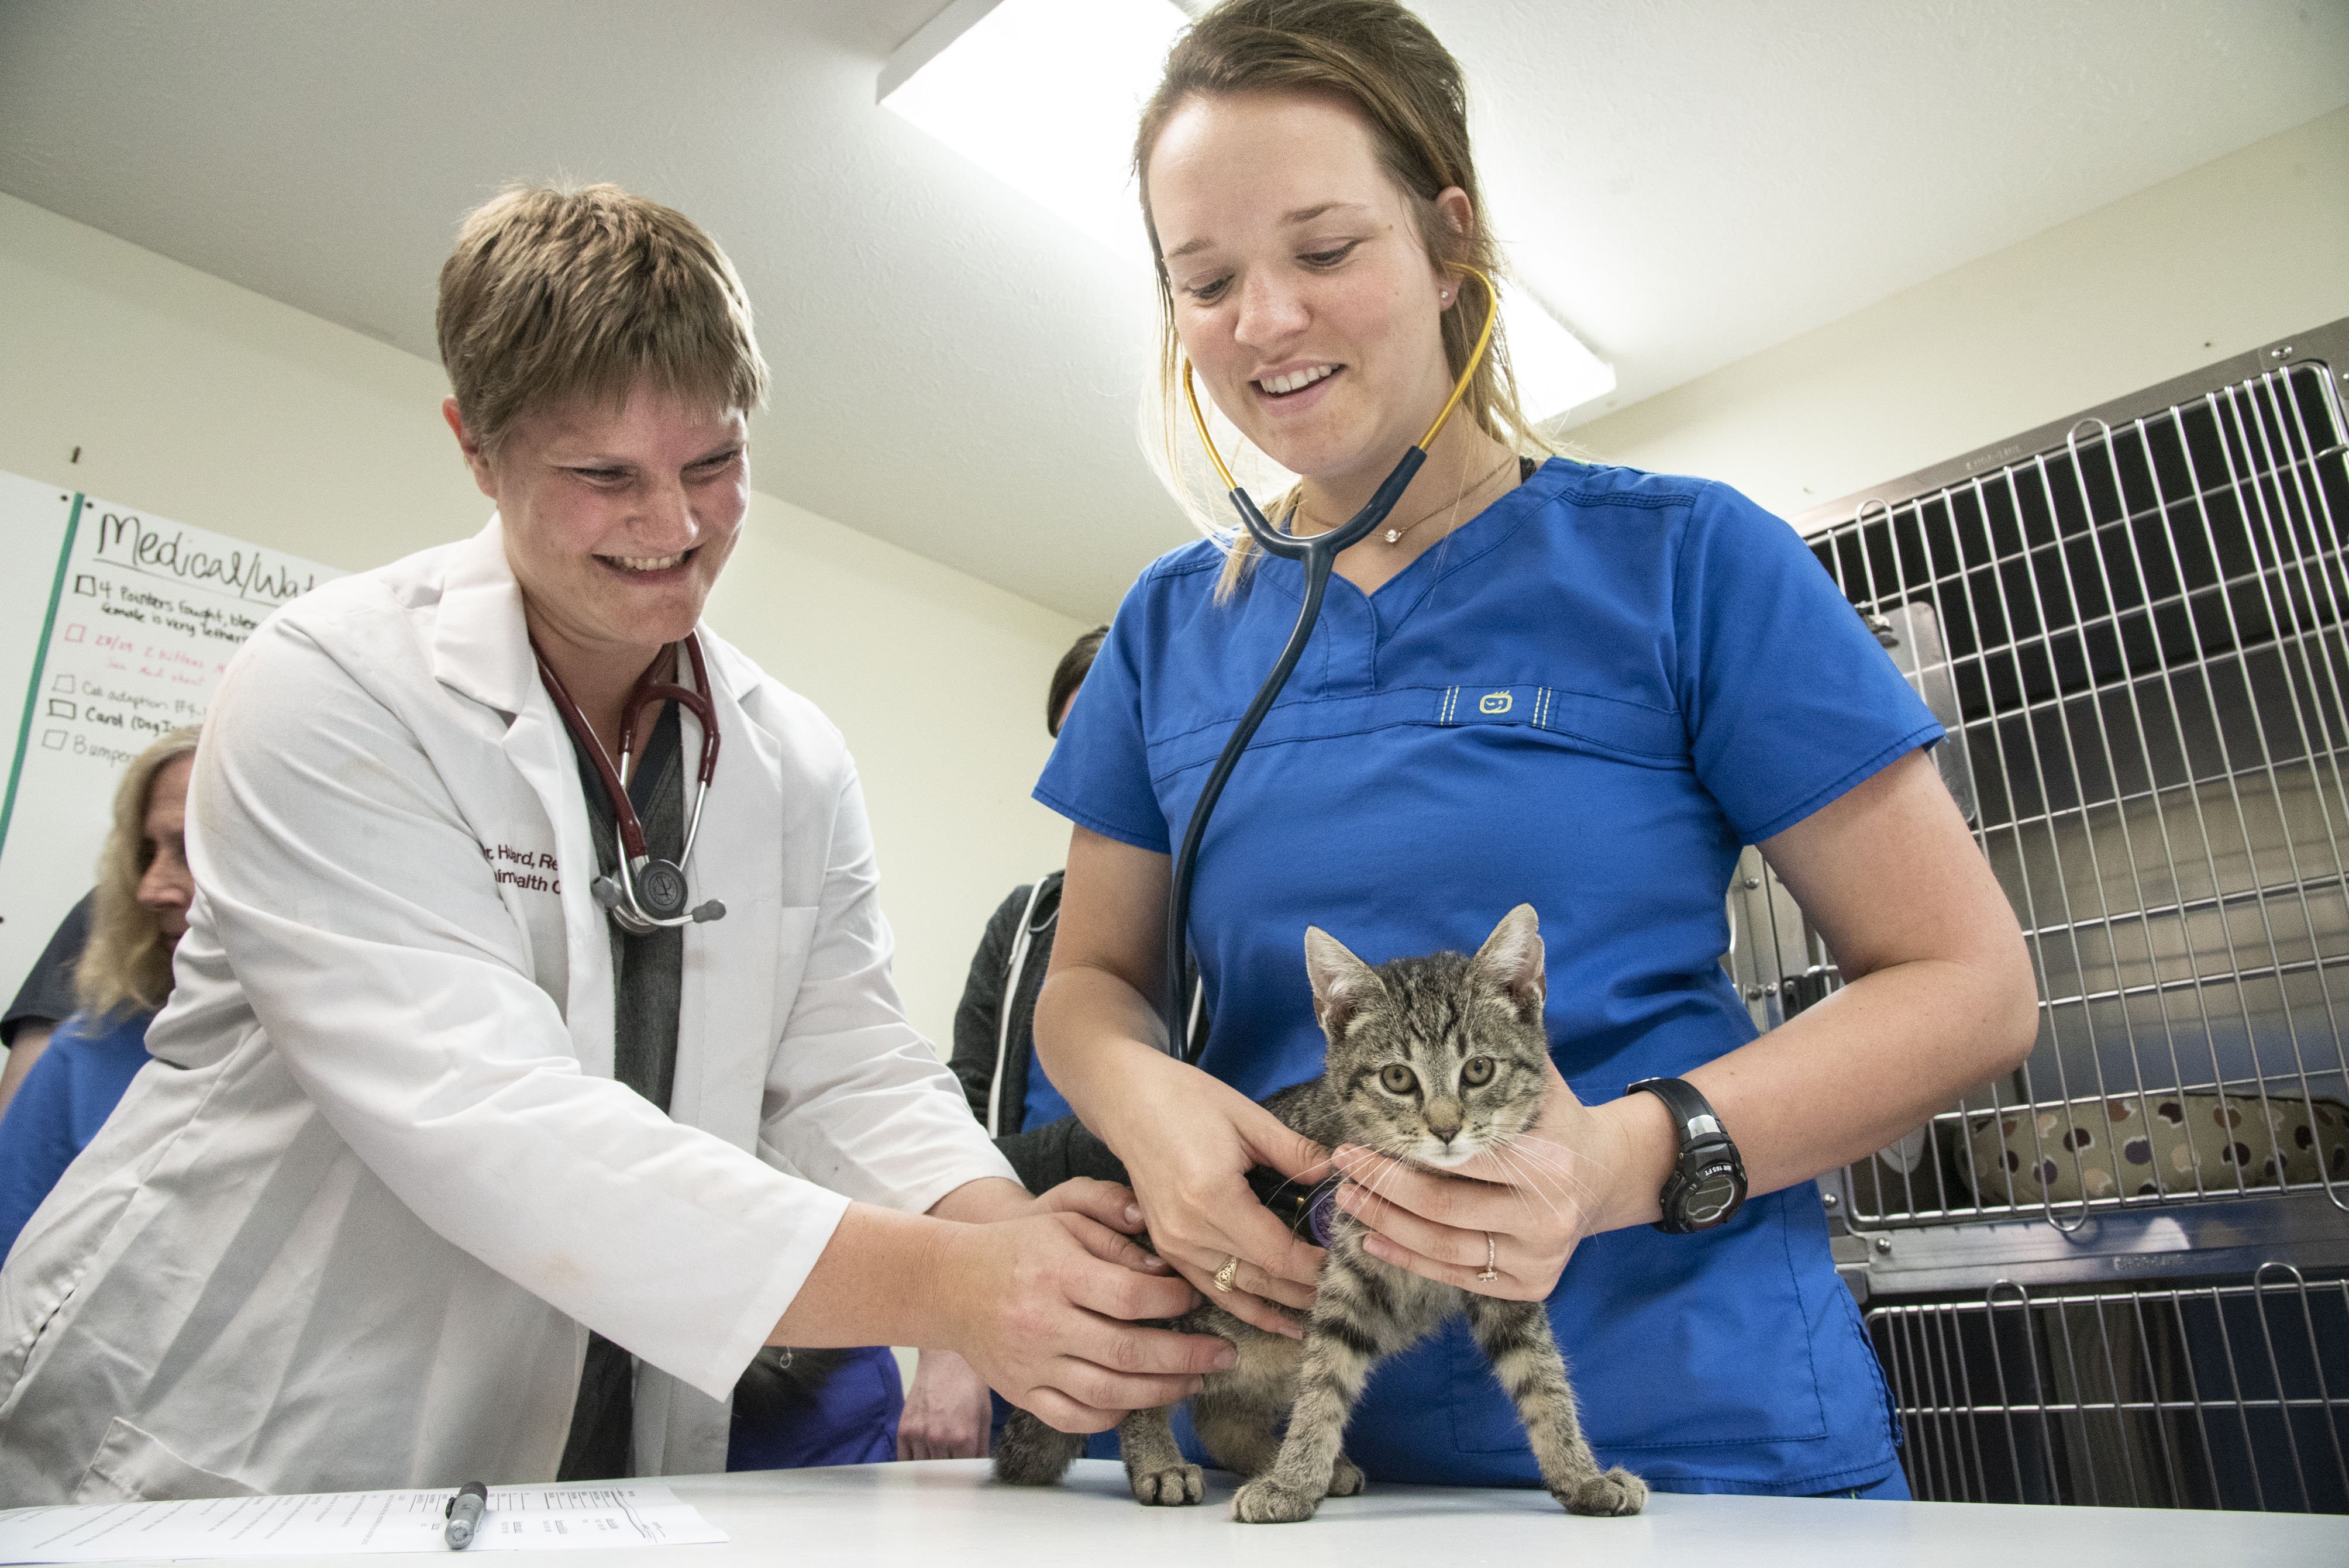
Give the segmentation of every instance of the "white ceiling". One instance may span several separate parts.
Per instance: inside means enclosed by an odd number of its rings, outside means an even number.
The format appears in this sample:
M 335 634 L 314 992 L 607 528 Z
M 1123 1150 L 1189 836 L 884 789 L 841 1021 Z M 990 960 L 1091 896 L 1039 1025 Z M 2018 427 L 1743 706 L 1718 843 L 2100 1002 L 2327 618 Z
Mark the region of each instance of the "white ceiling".
M 1152 331 L 1144 280 L 873 102 L 879 65 L 943 0 L 0 0 L 0 189 L 429 358 L 433 283 L 458 216 L 510 180 L 610 179 L 682 208 L 716 233 L 746 274 L 777 390 L 754 435 L 759 488 L 1080 617 L 1105 615 L 1138 567 L 1184 532 L 1138 455 L 1136 409 Z M 1530 288 L 1619 369 L 1618 405 L 1650 396 L 2349 101 L 2349 0 L 1422 0 L 1418 7 L 1467 66 L 1493 215 Z

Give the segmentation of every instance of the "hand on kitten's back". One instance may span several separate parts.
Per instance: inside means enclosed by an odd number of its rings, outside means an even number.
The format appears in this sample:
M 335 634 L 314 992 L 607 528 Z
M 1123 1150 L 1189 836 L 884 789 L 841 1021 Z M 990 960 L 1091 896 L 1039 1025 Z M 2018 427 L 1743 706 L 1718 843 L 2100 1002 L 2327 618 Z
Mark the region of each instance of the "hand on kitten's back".
M 1169 1057 L 1156 1082 L 1136 1087 L 1137 1103 L 1150 1106 L 1150 1115 L 1133 1121 L 1119 1150 L 1144 1213 L 1153 1247 L 1220 1307 L 1257 1328 L 1296 1338 L 1301 1331 L 1291 1313 L 1309 1309 L 1324 1254 L 1258 1203 L 1245 1177 L 1254 1166 L 1270 1166 L 1309 1186 L 1326 1173 L 1328 1152 L 1228 1086 Z M 1216 1289 L 1216 1274 L 1234 1256 L 1241 1260 L 1231 1292 Z
M 1128 1236 L 1141 1234 L 1145 1228 L 1142 1211 L 1132 1190 L 1118 1183 L 1078 1177 L 1055 1185 L 1033 1199 L 1030 1213 L 1067 1212 L 1085 1215 Z M 1146 1266 L 1162 1273 L 1167 1267 L 1162 1260 L 1154 1257 Z

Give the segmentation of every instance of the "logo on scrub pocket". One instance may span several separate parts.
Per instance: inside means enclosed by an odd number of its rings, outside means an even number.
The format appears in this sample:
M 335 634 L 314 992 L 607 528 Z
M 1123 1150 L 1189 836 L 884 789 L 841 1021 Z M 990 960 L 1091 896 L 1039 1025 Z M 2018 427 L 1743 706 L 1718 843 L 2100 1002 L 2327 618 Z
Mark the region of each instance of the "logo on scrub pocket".
M 1510 711 L 1513 702 L 1512 694 L 1506 690 L 1488 692 L 1479 699 L 1480 711 L 1488 715 L 1499 715 Z

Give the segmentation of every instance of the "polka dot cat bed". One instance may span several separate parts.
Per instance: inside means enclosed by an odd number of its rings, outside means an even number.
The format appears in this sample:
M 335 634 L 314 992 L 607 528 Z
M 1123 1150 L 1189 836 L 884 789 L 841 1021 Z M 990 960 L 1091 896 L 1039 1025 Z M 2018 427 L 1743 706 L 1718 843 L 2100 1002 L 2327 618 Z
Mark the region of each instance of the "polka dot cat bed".
M 1982 1116 L 1973 1122 L 1970 1140 L 1979 1195 L 1987 1205 L 2064 1203 L 2120 1196 L 2182 1196 L 2317 1183 L 2328 1173 L 2335 1181 L 2349 1180 L 2349 1108 L 2337 1099 L 2157 1092 Z

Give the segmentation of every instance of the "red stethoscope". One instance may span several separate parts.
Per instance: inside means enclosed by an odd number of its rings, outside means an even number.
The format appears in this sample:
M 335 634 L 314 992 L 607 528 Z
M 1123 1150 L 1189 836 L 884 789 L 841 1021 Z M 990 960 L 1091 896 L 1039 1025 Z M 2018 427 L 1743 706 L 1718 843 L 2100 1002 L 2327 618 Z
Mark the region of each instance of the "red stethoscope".
M 616 820 L 616 872 L 598 877 L 590 885 L 595 900 L 620 929 L 634 935 L 723 918 L 726 907 L 715 899 L 688 910 L 688 887 L 682 863 L 691 857 L 704 803 L 718 763 L 719 738 L 704 658 L 696 634 L 681 639 L 698 690 L 669 682 L 641 680 L 631 693 L 623 714 L 622 748 L 617 767 L 533 638 L 532 646 L 542 679 L 567 728 L 595 763 Z M 672 700 L 695 717 L 702 734 L 697 788 L 682 851 L 676 862 L 650 856 L 641 821 L 628 793 L 636 722 L 645 707 Z

